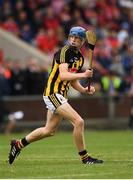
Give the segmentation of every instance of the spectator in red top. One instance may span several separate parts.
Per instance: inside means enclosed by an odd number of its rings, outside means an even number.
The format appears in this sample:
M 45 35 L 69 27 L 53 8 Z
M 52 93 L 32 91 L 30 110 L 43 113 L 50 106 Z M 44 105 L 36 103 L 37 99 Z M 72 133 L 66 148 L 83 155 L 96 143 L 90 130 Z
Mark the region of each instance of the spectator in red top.
M 17 25 L 12 16 L 9 16 L 5 22 L 4 21 L 3 28 L 8 31 L 14 33 L 12 34 L 18 35 L 19 34 L 19 30 Z
M 7 59 L 4 61 L 3 62 L 4 73 L 3 74 L 6 79 L 10 80 L 11 76 L 12 60 L 8 59 L 10 60 Z
M 41 28 L 38 33 L 36 37 L 35 43 L 36 42 L 38 48 L 43 51 L 43 52 L 48 53 L 51 51 L 52 51 L 56 48 L 58 41 L 57 43 L 57 39 L 56 37 L 53 29 L 48 30 L 47 32 L 45 31 Z
M 47 6 L 46 13 L 46 17 L 44 19 L 44 26 L 48 29 L 56 29 L 59 25 L 59 21 L 57 17 L 55 15 L 52 8 L 49 6 L 48 8 Z
M 98 11 L 97 15 L 97 19 L 98 23 L 104 26 L 104 27 L 106 26 L 110 28 L 111 26 L 112 28 L 112 24 L 113 22 L 113 26 L 119 26 L 119 24 L 121 16 L 120 10 L 117 5 L 116 1 L 112 0 L 108 1 L 107 0 L 103 0 L 101 1 L 97 1 L 95 9 L 96 8 L 98 10 L 97 13 Z
M 116 31 L 110 31 L 109 33 L 109 37 L 108 35 L 106 42 L 108 47 L 109 45 L 111 49 L 114 48 L 119 48 L 120 47 L 120 43 L 117 37 L 117 35 Z
M 44 43 L 46 40 L 45 41 L 46 37 L 46 31 L 42 28 L 40 28 L 36 36 L 35 41 L 36 45 L 39 49 L 43 51 Z

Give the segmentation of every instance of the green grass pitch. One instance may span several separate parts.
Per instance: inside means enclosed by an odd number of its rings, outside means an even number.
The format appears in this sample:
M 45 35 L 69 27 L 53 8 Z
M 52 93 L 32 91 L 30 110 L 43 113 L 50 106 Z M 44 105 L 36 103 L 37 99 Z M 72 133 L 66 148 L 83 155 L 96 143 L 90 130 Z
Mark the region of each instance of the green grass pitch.
M 9 142 L 13 137 L 16 138 L 24 137 L 25 134 L 13 134 L 9 136 L 0 135 L 0 178 L 10 178 L 14 179 L 23 178 L 29 179 L 27 178 L 62 179 L 106 179 L 124 179 L 133 178 L 133 131 L 127 131 L 129 130 L 121 131 L 91 131 L 87 130 L 85 133 L 85 136 L 87 147 L 91 155 L 102 159 L 105 161 L 104 164 L 94 165 L 87 165 L 81 164 L 74 143 L 73 145 L 72 132 L 59 132 L 53 137 L 48 138 L 34 143 L 23 149 L 20 155 L 16 160 L 13 165 L 10 165 L 6 162 L 8 154 L 9 148 Z

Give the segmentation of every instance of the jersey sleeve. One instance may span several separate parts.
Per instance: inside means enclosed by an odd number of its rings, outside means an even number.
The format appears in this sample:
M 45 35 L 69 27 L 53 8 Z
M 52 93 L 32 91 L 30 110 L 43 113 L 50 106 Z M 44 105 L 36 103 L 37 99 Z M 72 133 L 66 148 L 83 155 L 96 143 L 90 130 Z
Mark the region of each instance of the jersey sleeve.
M 69 49 L 69 48 L 64 46 L 58 53 L 55 58 L 57 63 L 59 64 L 64 63 L 69 63 L 70 56 Z

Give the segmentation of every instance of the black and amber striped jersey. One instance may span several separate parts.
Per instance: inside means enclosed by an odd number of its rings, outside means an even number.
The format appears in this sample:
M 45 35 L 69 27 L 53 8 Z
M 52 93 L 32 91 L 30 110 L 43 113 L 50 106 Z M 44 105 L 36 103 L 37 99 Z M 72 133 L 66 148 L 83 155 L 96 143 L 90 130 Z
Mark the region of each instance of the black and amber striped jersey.
M 59 73 L 59 65 L 62 63 L 66 63 L 68 64 L 68 68 L 69 72 L 76 73 L 80 71 L 83 65 L 84 61 L 84 59 L 80 51 L 79 51 L 73 47 L 68 45 L 65 45 L 65 46 L 55 53 L 54 55 L 52 67 L 48 80 L 46 88 L 44 92 L 44 96 L 48 96 L 55 93 L 58 93 L 64 96 L 65 97 L 67 97 L 67 93 L 69 89 L 70 85 L 70 81 L 65 81 L 67 80 L 62 81 L 60 78 Z

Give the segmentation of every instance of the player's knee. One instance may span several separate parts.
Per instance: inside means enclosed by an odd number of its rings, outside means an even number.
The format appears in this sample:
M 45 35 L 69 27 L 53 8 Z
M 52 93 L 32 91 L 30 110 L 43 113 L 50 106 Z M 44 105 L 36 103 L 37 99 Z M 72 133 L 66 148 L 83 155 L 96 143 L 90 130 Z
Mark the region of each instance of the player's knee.
M 55 135 L 55 131 L 51 131 L 50 134 L 50 136 L 54 136 Z
M 56 131 L 56 128 L 45 127 L 44 134 L 45 135 L 48 137 L 50 136 L 54 136 Z
M 82 118 L 78 118 L 76 121 L 75 126 L 78 128 L 84 128 L 84 120 Z
M 55 130 L 49 130 L 49 136 L 54 136 L 56 132 Z

